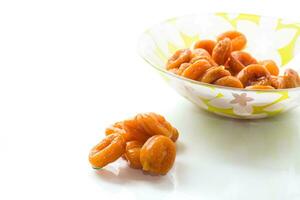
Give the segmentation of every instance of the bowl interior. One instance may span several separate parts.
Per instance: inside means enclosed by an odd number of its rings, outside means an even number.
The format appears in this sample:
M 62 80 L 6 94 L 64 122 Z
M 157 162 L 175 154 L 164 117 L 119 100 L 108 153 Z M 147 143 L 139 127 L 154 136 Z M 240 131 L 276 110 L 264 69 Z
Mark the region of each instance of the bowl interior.
M 177 49 L 190 47 L 194 42 L 200 39 L 215 39 L 218 34 L 228 30 L 238 30 L 246 35 L 248 42 L 245 51 L 250 52 L 253 56 L 259 60 L 268 59 L 273 59 L 282 69 L 300 50 L 300 24 L 295 22 L 290 21 L 279 18 L 267 17 L 257 15 L 247 14 L 215 13 L 216 14 L 196 15 L 191 15 L 169 19 L 145 31 L 141 37 L 139 43 L 139 52 L 143 58 L 155 67 L 163 69 L 167 60 Z M 293 69 L 298 70 L 296 65 Z

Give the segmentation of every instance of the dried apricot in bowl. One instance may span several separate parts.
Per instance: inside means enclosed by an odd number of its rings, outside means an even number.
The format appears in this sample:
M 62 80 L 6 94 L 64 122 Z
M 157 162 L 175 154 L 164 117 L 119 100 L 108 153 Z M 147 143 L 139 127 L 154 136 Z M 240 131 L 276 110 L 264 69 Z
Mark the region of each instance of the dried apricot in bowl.
M 246 46 L 247 40 L 245 36 L 245 35 L 240 32 L 236 31 L 232 30 L 234 31 L 228 31 L 221 34 L 217 37 L 218 42 L 219 41 L 224 39 L 227 38 L 231 39 L 232 43 L 232 51 L 241 50 Z
M 228 59 L 232 50 L 232 43 L 230 39 L 226 38 L 223 38 L 225 39 L 219 41 L 215 46 L 212 52 L 212 57 L 215 62 L 220 65 L 224 65 Z
M 155 135 L 148 139 L 148 140 L 143 146 L 141 149 L 140 154 L 140 159 L 142 166 L 143 170 L 153 174 L 165 175 L 172 167 L 174 163 L 176 155 L 176 147 L 174 142 L 169 138 L 165 136 L 159 135 Z
M 178 50 L 171 56 L 166 65 L 167 69 L 179 68 L 182 63 L 189 62 L 191 55 L 191 51 L 188 49 L 180 49 L 182 50 Z

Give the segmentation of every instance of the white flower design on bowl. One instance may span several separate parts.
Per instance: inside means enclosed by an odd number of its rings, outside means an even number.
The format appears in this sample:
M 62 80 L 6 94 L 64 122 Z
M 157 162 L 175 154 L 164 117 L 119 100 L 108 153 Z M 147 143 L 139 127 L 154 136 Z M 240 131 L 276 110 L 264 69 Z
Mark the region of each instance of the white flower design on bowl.
M 244 93 L 240 94 L 240 95 L 236 93 L 232 93 L 232 96 L 235 98 L 228 103 L 232 104 L 233 110 L 236 114 L 241 115 L 247 115 L 251 114 L 253 110 L 252 106 L 247 103 L 248 102 L 253 101 L 254 99 L 250 97 L 248 97 L 246 93 Z

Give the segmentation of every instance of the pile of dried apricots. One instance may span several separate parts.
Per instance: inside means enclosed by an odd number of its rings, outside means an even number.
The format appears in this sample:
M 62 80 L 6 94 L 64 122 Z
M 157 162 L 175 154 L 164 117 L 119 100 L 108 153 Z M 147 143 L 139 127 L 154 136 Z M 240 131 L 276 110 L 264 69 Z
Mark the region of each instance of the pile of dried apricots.
M 89 156 L 89 160 L 92 166 L 97 169 L 106 166 L 106 165 L 115 161 L 121 157 L 127 161 L 130 167 L 137 169 L 141 169 L 151 174 L 164 175 L 171 169 L 174 163 L 176 155 L 176 147 L 175 143 L 178 138 L 179 134 L 176 128 L 175 128 L 161 115 L 154 113 L 143 113 L 137 115 L 133 118 L 118 122 L 107 128 L 105 132 L 106 136 L 101 142 L 91 149 Z
M 258 61 L 248 53 L 243 50 L 247 44 L 247 40 L 244 34 L 237 31 L 228 31 L 219 35 L 216 41 L 212 40 L 201 40 L 196 42 L 191 49 L 179 49 L 170 57 L 166 65 L 167 70 L 180 76 L 206 83 L 236 88 L 257 89 L 278 89 L 300 87 L 300 79 L 298 73 L 291 69 L 286 69 L 283 76 L 279 76 L 279 68 L 273 60 L 266 60 Z

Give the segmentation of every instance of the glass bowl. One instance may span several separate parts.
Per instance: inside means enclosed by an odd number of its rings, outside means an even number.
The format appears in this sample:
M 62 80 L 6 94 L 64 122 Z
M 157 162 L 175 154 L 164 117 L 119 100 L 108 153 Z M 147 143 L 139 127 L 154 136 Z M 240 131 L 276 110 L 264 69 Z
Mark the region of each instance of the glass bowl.
M 167 60 L 177 49 L 190 47 L 196 41 L 200 39 L 215 39 L 217 35 L 225 31 L 232 30 L 238 30 L 246 35 L 248 42 L 245 51 L 250 52 L 257 60 L 272 59 L 280 66 L 280 70 L 284 69 L 285 65 L 300 51 L 300 24 L 282 19 L 249 14 L 215 13 L 216 14 L 192 15 L 172 18 L 152 27 L 144 32 L 141 37 L 138 44 L 138 51 L 142 58 L 155 68 L 166 81 L 170 85 L 180 94 L 199 107 L 208 111 L 219 115 L 233 118 L 248 119 L 255 119 L 273 116 L 287 111 L 297 107 L 300 103 L 300 88 L 268 90 L 251 90 L 231 88 L 198 82 L 176 75 L 165 70 L 165 64 Z M 298 71 L 297 65 L 293 68 Z

